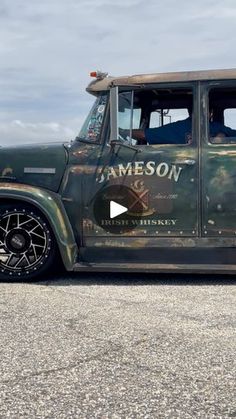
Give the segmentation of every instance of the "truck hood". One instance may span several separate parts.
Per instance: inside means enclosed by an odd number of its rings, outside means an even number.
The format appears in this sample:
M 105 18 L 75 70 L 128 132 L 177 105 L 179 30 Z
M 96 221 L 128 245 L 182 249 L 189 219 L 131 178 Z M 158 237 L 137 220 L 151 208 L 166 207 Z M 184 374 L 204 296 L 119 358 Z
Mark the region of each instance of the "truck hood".
M 66 147 L 63 143 L 50 143 L 46 144 L 13 146 L 9 147 L 0 147 L 0 181 L 6 182 L 6 181 L 22 183 L 45 188 L 57 192 L 59 188 L 65 169 L 68 159 L 68 155 Z

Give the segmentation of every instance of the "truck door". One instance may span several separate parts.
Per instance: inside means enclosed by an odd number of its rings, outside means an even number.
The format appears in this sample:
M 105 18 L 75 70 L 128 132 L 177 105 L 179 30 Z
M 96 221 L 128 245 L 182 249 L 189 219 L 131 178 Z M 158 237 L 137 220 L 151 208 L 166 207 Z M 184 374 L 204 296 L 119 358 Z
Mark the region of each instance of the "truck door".
M 111 94 L 111 129 L 109 141 L 109 153 L 106 146 L 96 169 L 96 179 L 93 190 L 93 195 L 89 200 L 90 212 L 85 223 L 83 232 L 85 241 L 87 236 L 110 236 L 120 234 L 125 237 L 135 236 L 148 237 L 194 237 L 198 235 L 198 157 L 196 111 L 196 104 L 195 85 L 183 84 L 185 85 L 174 85 L 148 88 L 134 91 L 115 87 Z M 103 210 L 106 200 L 125 207 L 127 201 L 119 201 L 119 187 L 128 188 L 127 212 L 116 217 L 112 217 L 108 210 Z M 144 136 L 152 138 L 145 144 L 135 138 L 138 134 L 137 130 L 144 132 Z M 117 229 L 112 227 L 122 225 Z M 101 208 L 100 215 L 96 216 Z M 160 130 L 165 127 L 166 131 Z
M 202 84 L 202 113 L 203 117 L 202 124 L 202 177 L 203 181 L 202 196 L 203 210 L 202 237 L 236 237 L 236 133 L 236 82 L 229 82 L 222 82 L 206 83 Z

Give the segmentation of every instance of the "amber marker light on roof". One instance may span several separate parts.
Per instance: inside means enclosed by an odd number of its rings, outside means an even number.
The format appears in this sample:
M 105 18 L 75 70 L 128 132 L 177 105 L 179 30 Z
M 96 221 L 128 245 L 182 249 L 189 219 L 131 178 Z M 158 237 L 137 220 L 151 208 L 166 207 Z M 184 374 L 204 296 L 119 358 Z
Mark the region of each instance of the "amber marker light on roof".
M 99 79 L 97 80 L 101 80 L 108 76 L 108 73 L 103 72 L 99 71 L 93 71 L 91 72 L 90 73 L 90 77 L 93 77 Z

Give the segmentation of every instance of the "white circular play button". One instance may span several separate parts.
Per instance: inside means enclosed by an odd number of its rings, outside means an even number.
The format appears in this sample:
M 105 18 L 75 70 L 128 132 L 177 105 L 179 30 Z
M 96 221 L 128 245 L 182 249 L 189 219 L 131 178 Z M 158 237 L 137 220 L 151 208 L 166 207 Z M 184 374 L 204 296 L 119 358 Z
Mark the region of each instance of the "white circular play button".
M 128 208 L 114 201 L 110 201 L 110 218 L 112 219 L 122 214 L 127 212 L 128 210 Z
M 139 226 L 139 221 L 143 213 L 143 206 L 139 197 L 133 189 L 123 185 L 112 185 L 100 189 L 94 198 L 93 213 L 96 223 L 104 230 L 112 234 L 122 234 L 131 231 Z

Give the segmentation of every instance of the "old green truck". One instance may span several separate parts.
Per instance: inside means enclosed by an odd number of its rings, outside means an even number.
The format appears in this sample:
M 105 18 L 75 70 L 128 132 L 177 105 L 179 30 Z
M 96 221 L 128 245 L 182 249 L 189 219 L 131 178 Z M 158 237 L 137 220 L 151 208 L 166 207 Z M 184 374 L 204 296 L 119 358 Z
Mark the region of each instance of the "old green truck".
M 84 271 L 219 272 L 234 273 L 236 267 L 236 69 L 148 74 L 123 77 L 110 77 L 100 72 L 93 73 L 94 78 L 87 88 L 88 92 L 95 96 L 95 102 L 78 136 L 69 143 L 51 143 L 0 148 L 0 279 L 29 279 L 39 276 L 56 266 L 60 259 L 68 271 Z

